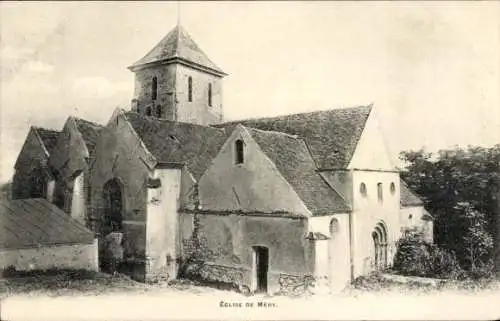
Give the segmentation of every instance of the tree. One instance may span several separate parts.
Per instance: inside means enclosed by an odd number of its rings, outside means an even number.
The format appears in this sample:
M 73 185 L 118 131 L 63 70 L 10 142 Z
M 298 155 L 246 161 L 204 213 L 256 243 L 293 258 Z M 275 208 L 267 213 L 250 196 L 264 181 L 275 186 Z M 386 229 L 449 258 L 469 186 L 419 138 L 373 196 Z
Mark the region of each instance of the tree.
M 402 172 L 402 177 L 414 191 L 423 197 L 425 206 L 435 216 L 435 240 L 438 245 L 456 254 L 461 264 L 467 268 L 471 268 L 477 264 L 476 260 L 483 262 L 487 261 L 491 256 L 493 248 L 489 246 L 492 235 L 496 237 L 496 222 L 500 213 L 498 200 L 500 188 L 500 144 L 489 148 L 469 146 L 467 149 L 457 148 L 439 151 L 436 155 L 422 150 L 401 152 L 400 157 L 406 164 L 406 168 Z
M 483 262 L 487 262 L 489 259 L 488 255 L 493 247 L 493 238 L 486 230 L 486 220 L 484 214 L 476 210 L 468 203 L 459 203 L 456 208 L 461 211 L 463 218 L 466 223 L 466 228 L 463 240 L 464 246 L 465 256 L 468 265 L 471 270 L 477 269 Z

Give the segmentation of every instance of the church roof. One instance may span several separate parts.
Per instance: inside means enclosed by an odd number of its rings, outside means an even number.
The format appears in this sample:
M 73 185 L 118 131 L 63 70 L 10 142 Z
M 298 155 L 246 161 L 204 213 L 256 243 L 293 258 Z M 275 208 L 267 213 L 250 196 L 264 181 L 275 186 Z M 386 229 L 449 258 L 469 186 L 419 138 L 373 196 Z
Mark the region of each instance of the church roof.
M 178 25 L 169 32 L 157 45 L 142 58 L 128 68 L 132 70 L 143 65 L 172 60 L 172 61 L 176 60 L 194 65 L 196 67 L 209 70 L 219 75 L 225 75 L 225 73 L 208 58 L 206 54 L 202 51 L 182 26 Z
M 421 198 L 414 193 L 409 187 L 403 179 L 400 179 L 400 202 L 402 207 L 421 206 L 423 206 L 423 202 Z
M 103 127 L 102 125 L 79 118 L 72 117 L 76 125 L 78 130 L 81 134 L 84 141 L 87 147 L 90 156 L 92 156 L 94 151 L 95 147 L 100 131 Z
M 275 117 L 254 119 L 241 120 L 218 125 L 225 127 L 231 127 L 238 123 L 248 127 L 264 130 L 281 132 L 298 136 L 303 139 L 309 149 L 310 153 L 319 169 L 343 169 L 348 166 L 353 155 L 372 108 L 371 105 L 351 108 L 330 110 L 296 114 Z
M 201 177 L 228 137 L 228 135 L 225 130 L 211 127 L 147 117 L 143 117 L 136 113 L 129 112 L 125 114 L 128 120 L 150 153 L 155 157 L 158 162 L 178 163 L 186 165 L 189 170 L 196 180 Z
M 44 127 L 33 126 L 33 129 L 36 130 L 36 131 L 49 154 L 51 154 L 56 145 L 58 136 L 61 132 L 55 130 L 43 128 Z
M 0 202 L 0 248 L 12 248 L 16 249 L 25 248 L 35 248 L 41 246 L 45 246 L 71 244 L 91 244 L 94 240 L 93 232 L 70 217 L 58 207 L 44 199 L 23 199 L 19 200 L 4 201 Z
M 246 128 L 250 133 L 262 150 L 275 165 L 279 172 L 289 183 L 310 211 L 315 215 L 323 215 L 342 212 L 349 212 L 350 208 L 345 201 L 320 175 L 316 170 L 315 164 L 310 154 L 306 145 L 302 139 L 287 134 L 276 132 L 264 131 L 251 128 Z

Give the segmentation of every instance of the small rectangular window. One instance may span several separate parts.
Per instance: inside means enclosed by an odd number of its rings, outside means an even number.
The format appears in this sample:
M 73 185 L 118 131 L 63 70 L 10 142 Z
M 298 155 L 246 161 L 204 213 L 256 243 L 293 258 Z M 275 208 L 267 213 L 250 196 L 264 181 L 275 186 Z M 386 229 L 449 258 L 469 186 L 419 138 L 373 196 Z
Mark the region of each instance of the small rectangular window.
M 211 108 L 212 104 L 212 84 L 210 83 L 208 87 L 208 104 Z
M 244 144 L 242 140 L 239 139 L 235 141 L 235 162 L 236 164 L 240 164 L 244 163 Z
M 192 77 L 188 77 L 188 101 L 191 102 L 192 102 Z

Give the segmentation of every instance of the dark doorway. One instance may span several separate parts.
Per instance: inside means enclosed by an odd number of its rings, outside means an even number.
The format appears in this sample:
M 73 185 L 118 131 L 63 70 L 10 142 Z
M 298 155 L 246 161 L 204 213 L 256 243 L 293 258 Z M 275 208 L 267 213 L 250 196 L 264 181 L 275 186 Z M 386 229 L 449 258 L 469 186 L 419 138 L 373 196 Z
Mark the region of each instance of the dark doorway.
M 120 182 L 116 179 L 110 179 L 104 186 L 103 196 L 105 204 L 105 209 L 103 225 L 103 234 L 107 234 L 116 231 L 120 231 L 122 227 L 122 193 L 121 186 Z
M 46 183 L 42 172 L 40 168 L 36 168 L 31 172 L 30 179 L 30 183 L 29 190 L 30 188 L 29 197 L 32 198 L 45 198 L 46 196 Z
M 256 292 L 267 292 L 267 279 L 269 260 L 269 253 L 268 248 L 260 246 L 255 246 L 257 247 L 253 247 L 255 258 L 255 266 L 256 288 Z

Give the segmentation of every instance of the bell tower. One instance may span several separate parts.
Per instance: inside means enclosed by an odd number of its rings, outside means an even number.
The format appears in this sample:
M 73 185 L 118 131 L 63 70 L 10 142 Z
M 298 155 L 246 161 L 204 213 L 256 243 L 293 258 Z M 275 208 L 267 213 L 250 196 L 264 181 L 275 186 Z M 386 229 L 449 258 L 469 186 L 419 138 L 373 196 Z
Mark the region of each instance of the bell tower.
M 204 125 L 218 124 L 223 121 L 222 98 L 222 80 L 227 74 L 214 64 L 192 39 L 180 24 L 168 33 L 157 45 L 142 58 L 127 69 L 135 73 L 135 89 L 132 101 L 132 111 L 137 112 L 142 115 L 175 121 Z

